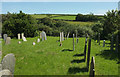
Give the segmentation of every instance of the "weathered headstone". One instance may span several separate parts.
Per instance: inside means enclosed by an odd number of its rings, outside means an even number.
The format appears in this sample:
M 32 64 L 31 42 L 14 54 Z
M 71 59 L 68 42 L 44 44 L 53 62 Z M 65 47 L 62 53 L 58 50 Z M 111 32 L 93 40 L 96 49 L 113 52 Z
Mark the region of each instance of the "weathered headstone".
M 84 59 L 86 62 L 86 55 L 87 43 L 87 37 L 85 41 L 84 53 Z
M 1 70 L 0 73 L 0 77 L 13 77 L 13 74 L 9 71 L 11 70 L 5 69 L 3 70 Z
M 6 46 L 8 44 L 10 44 L 11 38 L 9 37 L 8 36 L 5 42 Z
M 18 39 L 20 39 L 20 34 L 18 34 Z
M 73 36 L 73 52 L 75 50 L 74 39 L 74 33 Z
M 3 36 L 4 40 L 5 42 L 7 38 L 7 34 L 4 34 Z
M 23 41 L 27 41 L 25 37 L 23 37 Z
M 90 56 L 91 44 L 91 39 L 89 39 L 88 48 L 87 61 L 87 70 L 89 70 L 89 66 Z
M 112 52 L 113 50 L 113 44 L 114 46 L 113 41 L 113 35 L 112 33 L 111 42 L 111 47 L 110 48 Z
M 67 39 L 69 38 L 69 33 L 71 32 L 68 32 Z
M 103 40 L 103 47 L 105 47 L 105 40 Z
M 94 55 L 91 60 L 90 71 L 90 77 L 95 77 L 95 62 Z
M 47 40 L 46 34 L 43 30 L 41 33 L 42 41 L 44 41 L 44 39 Z
M 6 69 L 10 70 L 11 73 L 14 74 L 15 62 L 15 58 L 14 54 L 10 53 L 12 54 L 8 54 L 3 58 L 2 63 L 2 70 Z
M 37 40 L 38 44 L 40 41 L 39 37 Z
M 119 43 L 118 34 L 116 37 L 116 46 L 115 51 L 118 52 L 118 48 L 120 47 L 118 47 L 119 45 L 118 41 Z

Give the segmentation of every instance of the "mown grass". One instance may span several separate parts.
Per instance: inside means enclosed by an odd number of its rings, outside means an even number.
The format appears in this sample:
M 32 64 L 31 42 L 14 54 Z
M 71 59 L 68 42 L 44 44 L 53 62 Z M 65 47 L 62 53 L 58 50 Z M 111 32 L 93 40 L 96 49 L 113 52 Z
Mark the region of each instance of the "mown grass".
M 3 56 L 4 56 L 9 53 L 14 53 L 16 58 L 15 73 L 15 75 L 86 75 L 90 74 L 86 71 L 86 62 L 83 61 L 84 57 L 83 55 L 84 49 L 84 45 L 85 39 L 84 37 L 80 38 L 78 43 L 76 43 L 76 38 L 75 41 L 75 51 L 72 51 L 73 47 L 73 40 L 74 39 L 70 38 L 62 42 L 62 47 L 59 46 L 59 37 L 47 37 L 47 40 L 36 44 L 34 47 L 32 44 L 32 42 L 37 40 L 37 37 L 33 38 L 27 38 L 28 41 L 27 42 L 23 42 L 23 40 L 21 44 L 18 44 L 18 40 L 16 39 L 12 39 L 10 45 L 4 45 L 4 41 L 2 46 Z M 106 47 L 102 47 L 102 45 L 103 44 L 99 45 L 93 40 L 92 39 L 91 48 L 91 53 L 90 55 L 95 57 L 95 74 L 98 75 L 117 75 L 118 73 L 118 67 L 116 53 L 109 50 L 109 41 L 106 41 Z M 100 42 L 102 43 L 102 41 Z

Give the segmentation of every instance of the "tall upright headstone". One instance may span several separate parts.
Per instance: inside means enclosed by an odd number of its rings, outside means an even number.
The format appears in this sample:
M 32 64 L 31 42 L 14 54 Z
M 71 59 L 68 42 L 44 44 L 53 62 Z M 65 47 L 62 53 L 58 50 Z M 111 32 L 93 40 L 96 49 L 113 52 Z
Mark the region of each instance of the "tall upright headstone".
M 84 53 L 84 59 L 86 62 L 86 55 L 87 43 L 87 37 L 85 41 Z
M 24 36 L 24 33 L 21 34 L 22 40 Z
M 103 47 L 105 47 L 105 40 L 103 40 Z
M 95 77 L 95 60 L 94 55 L 91 60 L 90 71 L 90 77 Z
M 89 39 L 88 48 L 87 61 L 87 70 L 89 70 L 89 65 L 90 57 L 91 45 L 91 39 Z
M 42 41 L 47 40 L 46 34 L 43 30 L 41 33 Z
M 7 34 L 4 34 L 3 36 L 4 40 L 5 42 L 7 38 Z
M 62 31 L 62 41 L 64 41 L 64 33 Z
M 75 50 L 74 39 L 74 33 L 73 36 L 73 52 Z
M 10 53 L 12 54 L 8 54 L 3 58 L 2 63 L 2 70 L 6 69 L 10 70 L 10 73 L 11 71 L 13 75 L 14 74 L 15 62 L 15 58 L 14 54 Z
M 18 34 L 18 39 L 20 39 L 20 34 Z

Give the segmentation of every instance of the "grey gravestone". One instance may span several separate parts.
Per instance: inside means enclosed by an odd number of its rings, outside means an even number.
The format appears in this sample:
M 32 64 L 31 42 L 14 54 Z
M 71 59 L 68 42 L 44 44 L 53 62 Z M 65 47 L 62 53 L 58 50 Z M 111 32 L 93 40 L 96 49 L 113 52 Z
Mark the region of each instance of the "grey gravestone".
M 46 34 L 43 30 L 41 34 L 42 40 L 43 42 L 45 38 L 46 41 L 47 39 Z
M 87 37 L 86 37 L 84 50 L 84 59 L 86 62 L 86 55 L 87 43 Z
M 20 39 L 20 34 L 18 34 L 18 39 Z
M 69 33 L 71 32 L 68 32 L 67 39 L 69 38 Z
M 23 41 L 27 41 L 25 37 L 22 37 Z
M 103 47 L 105 47 L 105 40 L 103 40 Z
M 73 36 L 73 52 L 75 50 L 74 41 L 74 33 Z
M 5 42 L 6 46 L 8 44 L 10 44 L 11 38 L 9 37 L 8 36 Z
M 7 38 L 7 34 L 4 34 L 3 36 L 4 40 L 5 42 Z
M 91 44 L 91 39 L 89 39 L 88 48 L 87 61 L 87 70 L 89 70 L 89 66 L 90 56 Z
M 90 73 L 90 77 L 94 77 L 95 75 L 95 62 L 94 55 L 91 60 Z
M 11 71 L 12 73 L 13 74 L 14 74 L 15 62 L 15 58 L 14 54 L 10 53 L 12 54 L 8 54 L 3 58 L 2 63 L 2 70 L 7 69 Z
M 11 70 L 5 69 L 1 71 L 0 72 L 0 77 L 13 77 L 12 73 L 9 71 Z

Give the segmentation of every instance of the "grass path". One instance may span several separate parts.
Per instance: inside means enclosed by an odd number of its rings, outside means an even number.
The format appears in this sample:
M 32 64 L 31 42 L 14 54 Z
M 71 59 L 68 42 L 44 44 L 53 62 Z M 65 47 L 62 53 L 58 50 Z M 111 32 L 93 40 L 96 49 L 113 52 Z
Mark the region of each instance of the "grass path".
M 4 41 L 2 46 L 3 56 L 4 56 L 9 53 L 14 53 L 16 58 L 15 75 L 67 75 L 71 74 L 80 75 L 87 75 L 90 73 L 86 72 L 86 62 L 83 62 L 83 55 L 85 38 L 79 38 L 79 42 L 77 45 L 75 41 L 75 51 L 72 51 L 73 46 L 72 43 L 73 38 L 69 38 L 68 40 L 63 41 L 63 45 L 61 48 L 59 45 L 60 43 L 58 42 L 59 38 L 60 37 L 47 37 L 47 41 L 45 41 L 38 43 L 37 42 L 35 46 L 32 45 L 32 42 L 37 40 L 37 37 L 33 38 L 27 38 L 28 41 L 27 42 L 23 42 L 20 44 L 18 44 L 18 40 L 13 38 L 10 45 L 4 45 Z M 95 74 L 98 75 L 117 75 L 118 73 L 118 65 L 116 60 L 117 60 L 116 56 L 117 54 L 113 52 L 109 51 L 109 44 L 106 44 L 106 47 L 102 47 L 102 44 L 100 46 L 93 40 L 92 39 L 91 53 L 91 57 L 94 56 L 95 58 Z M 108 43 L 109 43 L 109 41 L 105 42 Z M 102 43 L 102 41 L 100 42 Z

